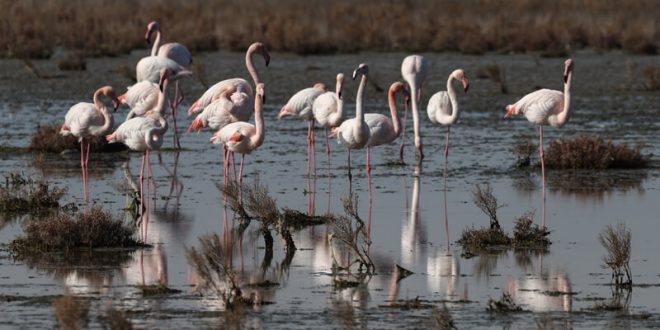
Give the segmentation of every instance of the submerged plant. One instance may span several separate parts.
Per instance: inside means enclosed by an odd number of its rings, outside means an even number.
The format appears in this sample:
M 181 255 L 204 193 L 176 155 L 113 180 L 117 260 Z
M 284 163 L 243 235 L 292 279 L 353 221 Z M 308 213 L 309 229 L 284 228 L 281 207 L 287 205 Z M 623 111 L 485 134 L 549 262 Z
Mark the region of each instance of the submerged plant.
M 607 253 L 603 258 L 603 268 L 610 268 L 612 271 L 612 283 L 617 288 L 631 287 L 632 283 L 632 277 L 630 268 L 631 240 L 631 232 L 624 223 L 619 223 L 615 228 L 608 224 L 603 231 L 599 234 L 598 239 L 602 246 L 606 249 Z
M 545 248 L 551 244 L 550 240 L 547 238 L 550 233 L 547 227 L 542 228 L 534 223 L 534 212 L 527 212 L 515 220 L 513 236 L 512 242 L 515 248 Z
M 96 205 L 88 212 L 80 212 L 74 217 L 62 212 L 57 212 L 40 219 L 29 222 L 24 230 L 25 234 L 12 241 L 11 249 L 18 254 L 34 252 L 57 251 L 66 251 L 76 249 L 115 248 L 132 248 L 145 246 L 134 238 L 135 228 L 125 223 L 120 219 L 113 216 Z
M 59 200 L 66 194 L 66 189 L 56 188 L 51 188 L 48 182 L 44 180 L 35 180 L 15 172 L 5 176 L 5 183 L 4 187 L 0 186 L 0 212 L 11 213 L 41 213 L 45 211 L 59 207 Z
M 375 273 L 375 266 L 369 255 L 369 248 L 371 244 L 364 221 L 360 217 L 357 211 L 358 207 L 358 201 L 357 196 L 350 195 L 342 199 L 344 210 L 347 216 L 342 216 L 336 217 L 332 223 L 333 227 L 333 231 L 330 237 L 330 241 L 338 241 L 342 246 L 355 254 L 356 258 L 347 265 L 345 270 L 350 271 L 352 265 L 357 264 L 357 270 L 358 276 L 361 280 L 363 275 L 367 276 Z M 335 268 L 342 268 L 338 263 L 334 259 Z
M 518 305 L 517 305 L 509 293 L 504 292 L 500 300 L 494 300 L 491 298 L 489 299 L 488 304 L 487 310 L 490 312 L 506 313 L 513 312 L 521 312 L 524 310 Z

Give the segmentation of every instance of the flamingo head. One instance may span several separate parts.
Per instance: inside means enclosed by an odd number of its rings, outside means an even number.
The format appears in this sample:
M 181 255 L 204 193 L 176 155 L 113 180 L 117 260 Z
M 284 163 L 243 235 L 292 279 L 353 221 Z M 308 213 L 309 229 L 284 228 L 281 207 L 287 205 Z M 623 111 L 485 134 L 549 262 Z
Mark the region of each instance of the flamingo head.
M 404 96 L 406 103 L 409 101 L 410 97 L 410 93 L 404 83 L 399 81 L 395 81 L 397 82 L 392 83 L 389 89 L 388 93 L 392 95 L 396 94 L 397 92 L 401 91 Z
M 171 70 L 166 68 L 162 68 L 160 71 L 159 88 L 162 93 L 165 88 L 166 88 L 170 78 L 172 74 Z
M 469 81 L 463 69 L 457 69 L 452 72 L 451 77 L 456 80 L 461 81 L 461 82 L 463 86 L 464 92 L 468 92 L 467 91 L 469 87 Z
M 265 61 L 265 65 L 268 66 L 270 62 L 270 55 L 266 47 L 263 43 L 259 42 L 255 42 L 249 46 L 247 53 L 249 54 L 256 53 L 262 55 Z
M 363 63 L 361 63 L 358 67 L 353 73 L 352 78 L 355 80 L 358 74 L 367 75 L 369 71 L 369 68 L 367 64 Z
M 565 69 L 563 77 L 564 77 L 564 83 L 567 83 L 569 74 L 572 72 L 573 68 L 573 63 L 572 59 L 567 59 L 565 62 Z
M 126 94 L 121 94 L 123 95 L 119 95 L 117 98 L 120 103 L 126 103 Z
M 105 86 L 99 89 L 100 93 L 104 95 L 109 98 L 112 102 L 113 106 L 113 113 L 118 108 L 121 102 L 114 91 L 114 89 L 110 86 Z
M 160 30 L 160 26 L 158 22 L 154 21 L 153 21 L 149 23 L 147 27 L 147 31 L 145 35 L 145 42 L 146 40 L 147 44 L 150 44 L 151 40 L 150 42 L 151 35 L 153 32 L 158 31 Z
M 515 104 L 511 104 L 506 106 L 506 113 L 504 117 L 505 118 L 506 118 L 519 114 L 519 110 L 517 108 L 516 110 Z
M 313 88 L 317 89 L 323 92 L 327 92 L 328 90 L 327 86 L 323 83 L 319 82 L 320 83 L 315 83 L 313 86 Z

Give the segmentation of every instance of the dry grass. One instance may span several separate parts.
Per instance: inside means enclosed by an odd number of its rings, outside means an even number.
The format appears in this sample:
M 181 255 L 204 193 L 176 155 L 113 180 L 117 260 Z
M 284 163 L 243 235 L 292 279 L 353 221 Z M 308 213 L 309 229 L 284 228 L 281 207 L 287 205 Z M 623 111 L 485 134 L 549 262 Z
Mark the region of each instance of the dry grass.
M 501 229 L 497 216 L 497 210 L 505 205 L 499 205 L 496 198 L 493 194 L 493 190 L 491 186 L 487 183 L 483 188 L 477 184 L 475 188 L 472 192 L 473 196 L 473 201 L 477 207 L 489 216 L 490 220 L 490 229 Z
M 28 150 L 34 152 L 60 153 L 60 152 L 71 149 L 76 150 L 80 150 L 80 145 L 77 138 L 73 136 L 62 136 L 59 132 L 61 128 L 61 124 L 54 124 L 52 125 L 40 126 L 33 135 Z M 124 145 L 120 143 L 108 144 L 103 136 L 91 138 L 91 144 L 90 151 L 94 153 L 97 152 L 113 152 L 127 149 Z
M 66 193 L 66 189 L 56 188 L 51 188 L 46 180 L 36 180 L 24 176 L 18 173 L 10 173 L 5 179 L 5 187 L 0 186 L 0 212 L 7 213 L 35 213 L 37 214 L 60 207 L 59 201 Z
M 12 241 L 10 246 L 13 251 L 19 253 L 33 253 L 51 251 L 66 251 L 78 249 L 111 248 L 130 248 L 144 246 L 134 239 L 135 227 L 125 224 L 122 220 L 95 206 L 88 212 L 79 212 L 75 218 L 63 212 L 59 212 L 28 223 L 24 230 L 26 234 Z
M 52 305 L 55 311 L 55 317 L 59 325 L 62 329 L 71 330 L 86 328 L 89 321 L 89 304 L 79 299 L 69 295 L 65 295 L 53 301 Z
M 606 140 L 601 137 L 593 135 L 580 135 L 572 139 L 551 141 L 545 156 L 545 164 L 548 168 L 559 169 L 609 169 L 613 168 L 626 169 L 643 168 L 647 166 L 649 158 L 640 152 L 644 145 L 638 144 L 632 147 L 625 143 L 615 144 L 610 140 Z
M 510 294 L 505 292 L 502 295 L 501 299 L 498 301 L 489 298 L 487 310 L 490 312 L 504 313 L 517 312 L 523 312 L 524 310 L 518 305 L 514 301 Z
M 546 228 L 541 228 L 536 224 L 534 224 L 534 212 L 528 212 L 516 219 L 515 222 L 512 242 L 515 248 L 539 248 L 543 249 L 548 247 L 551 243 L 548 238 L 550 231 Z
M 609 225 L 599 234 L 598 238 L 600 243 L 607 251 L 607 255 L 603 256 L 603 268 L 610 268 L 612 271 L 612 282 L 615 287 L 620 288 L 630 287 L 632 284 L 632 277 L 630 267 L 631 241 L 631 232 L 624 223 L 619 223 L 615 228 Z
M 537 52 L 556 56 L 575 49 L 590 47 L 600 51 L 620 49 L 635 53 L 656 54 L 659 47 L 657 17 L 660 5 L 654 0 L 629 0 L 623 7 L 619 2 L 590 0 L 572 1 L 515 0 L 507 1 L 470 0 L 460 2 L 449 0 L 414 0 L 409 2 L 368 0 L 358 2 L 347 0 L 329 2 L 320 0 L 300 1 L 291 0 L 273 1 L 246 0 L 242 1 L 182 1 L 167 0 L 136 3 L 130 0 L 104 1 L 66 0 L 0 0 L 0 10 L 5 14 L 0 29 L 0 55 L 15 57 L 48 57 L 59 47 L 82 52 L 87 56 L 120 54 L 139 47 L 147 48 L 143 38 L 147 23 L 153 20 L 161 21 L 166 40 L 176 40 L 194 51 L 223 48 L 242 49 L 253 40 L 264 40 L 272 50 L 307 54 L 367 50 L 424 51 L 456 51 L 472 54 L 480 54 L 488 51 L 509 52 Z

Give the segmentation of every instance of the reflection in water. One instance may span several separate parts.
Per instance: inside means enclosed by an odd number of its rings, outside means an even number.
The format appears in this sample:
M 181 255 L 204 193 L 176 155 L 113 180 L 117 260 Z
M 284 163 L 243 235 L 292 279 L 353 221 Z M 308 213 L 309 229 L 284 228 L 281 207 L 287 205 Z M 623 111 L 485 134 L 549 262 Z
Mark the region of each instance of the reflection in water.
M 420 176 L 416 174 L 413 177 L 413 185 L 411 203 L 411 207 L 407 218 L 402 222 L 401 235 L 401 259 L 405 267 L 410 267 L 420 261 L 418 258 L 424 254 L 426 245 L 420 245 L 419 242 L 426 241 L 426 232 L 422 227 L 419 217 L 420 180 Z M 416 166 L 415 174 L 419 172 L 419 166 Z
M 507 283 L 506 290 L 516 302 L 517 304 L 526 305 L 526 308 L 536 312 L 550 312 L 555 311 L 572 312 L 572 294 L 570 281 L 566 273 L 560 271 L 556 272 L 550 272 L 550 275 L 544 274 L 526 276 L 521 279 L 508 278 Z
M 450 299 L 456 296 L 456 289 L 459 285 L 460 273 L 460 260 L 455 256 L 449 254 L 447 250 L 438 247 L 428 254 L 427 269 L 427 277 L 428 287 L 430 291 L 441 292 L 446 292 L 446 299 Z

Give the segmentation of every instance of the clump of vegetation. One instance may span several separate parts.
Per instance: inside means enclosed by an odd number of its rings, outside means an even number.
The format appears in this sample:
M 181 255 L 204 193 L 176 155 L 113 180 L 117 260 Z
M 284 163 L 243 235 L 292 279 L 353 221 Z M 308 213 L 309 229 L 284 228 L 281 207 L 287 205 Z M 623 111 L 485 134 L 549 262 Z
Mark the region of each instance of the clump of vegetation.
M 504 292 L 500 300 L 495 300 L 491 298 L 489 299 L 488 304 L 487 310 L 490 312 L 504 313 L 517 312 L 522 312 L 524 311 L 521 306 L 517 305 L 509 293 Z
M 489 228 L 470 228 L 464 229 L 458 242 L 463 247 L 466 256 L 477 254 L 478 252 L 495 248 L 496 249 L 520 248 L 531 249 L 544 249 L 552 243 L 548 238 L 550 231 L 546 228 L 539 228 L 539 226 L 533 223 L 534 216 L 534 212 L 528 212 L 514 221 L 514 228 L 513 237 L 501 229 L 497 215 L 497 210 L 504 206 L 499 204 L 490 185 L 486 184 L 484 187 L 477 185 L 473 192 L 473 200 L 476 206 L 489 216 L 490 222 Z
M 532 156 L 538 148 L 535 144 L 526 139 L 522 139 L 521 141 L 514 146 L 512 151 L 516 157 L 516 161 L 515 168 L 528 168 L 531 164 L 531 160 Z
M 599 234 L 598 238 L 601 245 L 606 249 L 607 253 L 603 258 L 603 268 L 610 268 L 612 271 L 612 283 L 617 288 L 630 288 L 632 285 L 632 277 L 630 268 L 631 242 L 631 233 L 624 223 L 619 223 L 615 228 L 609 225 Z
M 645 66 L 642 72 L 645 79 L 645 87 L 649 90 L 653 91 L 660 90 L 660 66 L 651 64 Z
M 32 136 L 28 151 L 37 152 L 56 153 L 60 153 L 66 150 L 78 150 L 81 148 L 77 138 L 71 135 L 67 136 L 63 136 L 59 133 L 62 125 L 60 124 L 53 124 L 38 127 L 37 131 Z M 108 144 L 103 135 L 97 137 L 92 137 L 90 151 L 93 152 L 112 152 L 126 150 L 126 147 L 120 143 Z
M 343 248 L 345 248 L 354 253 L 356 258 L 354 261 L 350 261 L 347 267 L 341 267 L 333 257 L 333 266 L 334 272 L 344 270 L 349 272 L 352 265 L 357 264 L 357 271 L 358 279 L 361 280 L 365 277 L 375 273 L 375 266 L 369 255 L 369 248 L 371 244 L 364 221 L 360 217 L 358 213 L 358 201 L 357 196 L 350 195 L 342 200 L 344 211 L 349 216 L 343 216 L 335 217 L 332 223 L 333 227 L 333 232 L 330 238 L 331 243 L 335 241 L 339 242 Z
M 89 321 L 89 304 L 78 298 L 69 295 L 65 295 L 54 300 L 52 304 L 55 311 L 55 317 L 59 325 L 63 329 L 72 330 L 86 328 Z
M 26 234 L 12 241 L 10 247 L 16 254 L 54 251 L 64 251 L 80 249 L 111 248 L 133 248 L 145 246 L 134 238 L 135 228 L 125 223 L 120 219 L 113 216 L 96 205 L 88 212 L 80 212 L 74 217 L 63 212 L 58 212 L 47 216 L 42 219 L 28 223 L 24 230 Z
M 172 289 L 163 284 L 156 284 L 152 285 L 140 285 L 139 287 L 141 292 L 143 296 L 148 296 L 163 295 L 177 293 L 181 292 L 180 290 Z
M 432 310 L 432 314 L 434 322 L 435 328 L 443 330 L 457 329 L 454 323 L 453 317 L 444 303 L 441 309 L 434 306 Z
M 25 213 L 29 212 L 36 213 L 42 213 L 49 210 L 59 208 L 59 201 L 66 193 L 66 189 L 60 188 L 51 188 L 48 182 L 44 180 L 35 180 L 24 176 L 18 173 L 10 173 L 5 179 L 5 183 L 4 187 L 0 186 L 0 212 L 7 213 Z
M 546 228 L 542 228 L 534 223 L 534 212 L 527 212 L 515 220 L 513 235 L 513 240 L 512 240 L 514 248 L 545 248 L 551 244 L 550 240 L 548 238 L 550 231 Z
M 545 164 L 548 168 L 561 169 L 582 169 L 643 168 L 648 165 L 649 158 L 641 153 L 642 144 L 638 144 L 634 146 L 630 146 L 626 143 L 616 144 L 610 140 L 606 140 L 601 137 L 593 135 L 580 135 L 573 139 L 557 140 L 550 142 L 547 152 L 545 154 Z

